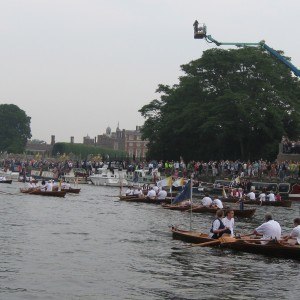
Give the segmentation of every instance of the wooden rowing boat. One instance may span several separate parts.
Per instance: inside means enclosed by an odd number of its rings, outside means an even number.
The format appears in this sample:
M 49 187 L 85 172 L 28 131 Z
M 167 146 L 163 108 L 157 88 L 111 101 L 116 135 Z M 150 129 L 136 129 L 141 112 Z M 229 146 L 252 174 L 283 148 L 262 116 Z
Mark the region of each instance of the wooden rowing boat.
M 62 188 L 61 191 L 63 191 L 67 193 L 79 194 L 81 189 L 79 188 L 73 188 L 69 187 L 71 188 Z M 53 191 L 57 191 L 59 190 L 57 186 L 55 186 L 54 188 L 53 186 Z
M 228 248 L 233 250 L 257 254 L 261 254 L 269 256 L 293 259 L 300 260 L 300 245 L 294 245 L 284 244 L 279 241 L 271 241 L 265 244 L 261 244 L 259 240 L 255 240 L 243 238 L 225 243 L 221 243 L 220 247 L 224 248 Z M 191 231 L 181 230 L 175 227 L 172 227 L 172 234 L 174 239 L 182 240 L 186 242 L 200 244 L 198 243 L 211 242 L 215 240 L 211 238 L 206 234 L 200 233 L 195 231 Z M 218 246 L 212 243 L 211 246 Z
M 66 193 L 65 191 L 44 191 L 33 189 L 20 189 L 21 194 L 22 193 L 34 195 L 48 196 L 57 197 L 65 197 Z
M 273 201 L 262 201 L 262 202 L 259 200 L 247 200 L 242 202 L 244 202 L 244 204 L 255 205 L 267 206 L 286 207 L 291 207 L 292 203 L 292 201 L 291 200 Z M 240 200 L 238 198 L 230 197 L 226 198 L 219 198 L 223 201 L 221 202 L 235 203 Z
M 162 206 L 164 209 L 175 210 L 181 211 L 185 211 L 190 209 L 190 205 L 178 205 L 166 204 L 162 204 Z
M 132 202 L 143 203 L 155 204 L 170 203 L 171 199 L 167 198 L 163 200 L 157 199 L 152 199 L 145 197 L 146 198 L 142 198 L 132 195 L 134 196 L 119 196 L 119 199 L 122 201 Z
M 256 210 L 255 208 L 249 209 L 239 210 L 241 209 L 233 209 L 229 208 L 234 211 L 234 215 L 237 217 L 246 218 L 251 218 L 254 214 Z M 218 208 L 202 206 L 200 205 L 201 206 L 196 206 L 192 208 L 192 212 L 197 213 L 211 213 L 215 214 L 217 212 Z M 227 208 L 222 209 L 225 211 Z

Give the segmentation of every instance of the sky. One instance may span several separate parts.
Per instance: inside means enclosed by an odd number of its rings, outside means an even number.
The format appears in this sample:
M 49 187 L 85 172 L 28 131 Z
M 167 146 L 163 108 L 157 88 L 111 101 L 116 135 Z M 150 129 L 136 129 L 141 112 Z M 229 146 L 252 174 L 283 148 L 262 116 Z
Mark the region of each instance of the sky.
M 217 40 L 224 42 L 258 42 L 263 40 L 274 49 L 283 50 L 295 66 L 300 67 L 300 54 L 299 23 L 300 1 L 294 0 L 161 0 L 0 0 L 0 104 L 15 104 L 31 118 L 31 127 L 32 139 L 39 139 L 50 143 L 51 135 L 55 135 L 57 142 L 69 142 L 72 135 L 77 143 L 81 143 L 87 134 L 92 138 L 104 133 L 108 125 L 114 132 L 119 121 L 120 129 L 135 129 L 136 125 L 143 125 L 144 120 L 138 111 L 142 106 L 159 97 L 155 92 L 159 84 L 173 85 L 178 83 L 178 78 L 183 75 L 179 66 L 201 57 L 203 51 L 217 46 L 193 38 L 193 24 L 196 19 L 207 26 L 207 33 Z

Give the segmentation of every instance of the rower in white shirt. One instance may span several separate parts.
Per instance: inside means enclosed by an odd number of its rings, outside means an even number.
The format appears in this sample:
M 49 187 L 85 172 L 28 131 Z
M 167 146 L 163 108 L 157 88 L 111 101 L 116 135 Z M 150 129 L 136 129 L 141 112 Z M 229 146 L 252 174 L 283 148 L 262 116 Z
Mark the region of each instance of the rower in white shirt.
M 268 201 L 274 201 L 275 203 L 275 196 L 272 190 L 271 190 L 269 194 L 267 196 Z
M 247 197 L 251 200 L 256 200 L 256 196 L 255 195 L 254 190 L 252 187 L 251 190 L 247 195 Z
M 214 199 L 212 203 L 212 205 L 217 207 L 219 209 L 223 209 L 223 205 L 221 200 L 217 198 L 219 197 L 216 195 L 215 194 Z
M 201 201 L 202 205 L 208 207 L 210 207 L 212 204 L 212 199 L 210 198 L 208 193 L 206 193 L 205 196 Z
M 231 232 L 231 235 L 233 238 L 234 234 L 234 211 L 229 209 L 225 212 L 225 216 L 222 220 L 223 224 L 225 225 L 225 227 L 229 228 Z
M 265 222 L 254 230 L 253 234 L 261 236 L 263 240 L 268 239 L 275 239 L 280 240 L 281 238 L 281 228 L 280 224 L 276 221 L 274 221 L 271 213 L 266 213 L 265 216 Z M 261 243 L 267 243 L 267 241 L 265 241 Z

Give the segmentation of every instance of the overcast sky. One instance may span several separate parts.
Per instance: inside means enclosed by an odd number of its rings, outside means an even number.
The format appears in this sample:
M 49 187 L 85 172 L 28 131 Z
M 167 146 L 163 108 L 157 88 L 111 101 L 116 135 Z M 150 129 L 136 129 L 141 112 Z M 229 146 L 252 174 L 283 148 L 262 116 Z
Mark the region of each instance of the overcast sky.
M 300 0 L 294 0 L 172 0 L 4 0 L 0 0 L 0 103 L 15 104 L 25 111 L 31 118 L 32 138 L 50 142 L 50 135 L 56 135 L 56 141 L 69 141 L 71 136 L 75 136 L 75 142 L 82 142 L 84 136 L 94 137 L 105 132 L 107 126 L 115 130 L 119 121 L 121 129 L 135 129 L 135 125 L 142 125 L 144 120 L 138 111 L 141 107 L 160 95 L 154 94 L 158 84 L 176 85 L 181 74 L 179 66 L 201 57 L 203 51 L 213 47 L 202 40 L 193 40 L 193 23 L 197 18 L 200 23 L 205 22 L 209 33 L 217 40 L 225 42 L 257 42 L 264 39 L 268 45 L 276 49 L 284 50 L 286 55 L 291 57 L 294 65 L 300 68 L 300 53 L 299 24 Z

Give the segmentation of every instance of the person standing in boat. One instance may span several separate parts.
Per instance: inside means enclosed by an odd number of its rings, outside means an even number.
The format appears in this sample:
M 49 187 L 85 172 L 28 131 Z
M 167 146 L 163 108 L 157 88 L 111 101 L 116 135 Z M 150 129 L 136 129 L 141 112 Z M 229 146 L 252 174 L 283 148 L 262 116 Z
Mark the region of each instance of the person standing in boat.
M 275 239 L 280 240 L 281 238 L 281 227 L 279 223 L 277 221 L 273 220 L 273 217 L 271 213 L 266 213 L 265 216 L 265 222 L 254 230 L 253 233 L 255 235 L 262 236 L 262 239 Z
M 226 210 L 225 215 L 225 216 L 222 220 L 222 221 L 225 226 L 225 227 L 229 228 L 232 238 L 234 235 L 234 211 L 229 209 L 230 210 Z
M 231 234 L 231 232 L 229 228 L 225 226 L 223 222 L 222 223 L 222 219 L 224 216 L 224 211 L 222 210 L 217 210 L 215 219 L 212 223 L 211 230 L 210 228 L 211 238 L 216 239 L 220 238 L 224 233 L 229 234 Z

